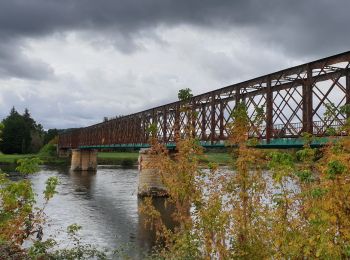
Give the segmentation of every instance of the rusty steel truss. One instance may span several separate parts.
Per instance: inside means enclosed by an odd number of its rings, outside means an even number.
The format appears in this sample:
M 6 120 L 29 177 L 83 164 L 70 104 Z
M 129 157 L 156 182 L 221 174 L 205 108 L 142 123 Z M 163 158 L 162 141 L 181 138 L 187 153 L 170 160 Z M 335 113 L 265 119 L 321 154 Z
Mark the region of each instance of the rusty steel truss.
M 94 125 L 65 132 L 59 135 L 59 148 L 67 149 L 72 148 L 102 146 L 121 144 L 135 145 L 148 143 L 149 135 L 148 129 L 151 124 L 157 125 L 157 136 L 160 141 L 166 143 L 175 143 L 175 137 L 184 135 L 186 125 L 191 121 L 195 134 L 201 141 L 213 144 L 222 143 L 228 136 L 226 125 L 232 121 L 231 114 L 238 102 L 244 102 L 247 106 L 249 118 L 252 119 L 256 113 L 258 107 L 263 107 L 266 115 L 265 119 L 261 127 L 251 126 L 249 136 L 269 140 L 279 138 L 292 138 L 299 137 L 302 132 L 308 132 L 318 136 L 324 136 L 329 127 L 338 128 L 344 124 L 346 115 L 340 111 L 340 107 L 350 102 L 350 51 L 340 54 L 283 70 L 270 74 L 195 96 L 186 104 L 183 102 L 175 102 L 111 120 Z M 179 108 L 185 104 L 198 116 L 190 119 L 187 114 Z M 331 104 L 333 108 L 333 115 L 326 120 L 324 116 L 326 106 Z

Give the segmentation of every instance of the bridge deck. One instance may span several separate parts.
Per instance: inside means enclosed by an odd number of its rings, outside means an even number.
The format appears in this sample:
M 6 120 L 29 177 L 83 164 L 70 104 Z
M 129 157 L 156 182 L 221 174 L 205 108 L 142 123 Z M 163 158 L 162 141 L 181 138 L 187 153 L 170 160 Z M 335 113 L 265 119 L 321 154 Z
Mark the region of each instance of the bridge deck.
M 282 138 L 278 139 L 273 139 L 268 142 L 265 140 L 258 141 L 260 142 L 254 147 L 266 149 L 273 148 L 279 148 L 283 149 L 288 148 L 299 148 L 303 147 L 304 143 L 303 138 Z M 151 146 L 147 143 L 139 143 L 137 144 L 121 144 L 99 145 L 94 145 L 84 146 L 84 145 L 77 147 L 80 149 L 110 149 L 114 150 L 127 149 L 135 149 L 148 148 Z M 327 137 L 322 137 L 320 138 L 316 138 L 311 144 L 312 147 L 319 147 L 323 146 L 331 140 Z M 224 148 L 229 146 L 224 142 L 212 144 L 209 142 L 200 142 L 201 146 L 208 148 Z M 167 143 L 166 146 L 168 149 L 172 149 L 176 147 L 176 143 Z
M 326 136 L 329 128 L 339 128 L 344 125 L 347 115 L 340 108 L 346 104 L 350 104 L 350 52 L 345 52 L 340 54 L 283 70 L 199 95 L 193 97 L 189 102 L 175 102 L 111 120 L 84 128 L 80 128 L 68 131 L 59 135 L 59 148 L 68 149 L 82 147 L 145 147 L 149 138 L 148 128 L 152 125 L 157 125 L 157 137 L 161 142 L 171 145 L 178 136 L 183 136 L 188 125 L 192 126 L 198 139 L 210 146 L 218 146 L 223 145 L 222 140 L 226 140 L 229 134 L 226 126 L 232 122 L 231 115 L 239 101 L 246 105 L 249 118 L 253 119 L 259 109 L 263 108 L 266 116 L 261 128 L 251 124 L 248 136 L 271 142 L 261 145 L 276 146 L 295 146 L 298 142 L 292 139 L 300 137 L 303 132 L 307 132 L 317 136 Z M 326 118 L 325 111 L 331 107 L 332 113 Z M 183 107 L 187 107 L 191 113 L 184 112 Z M 281 141 L 284 137 L 287 141 Z

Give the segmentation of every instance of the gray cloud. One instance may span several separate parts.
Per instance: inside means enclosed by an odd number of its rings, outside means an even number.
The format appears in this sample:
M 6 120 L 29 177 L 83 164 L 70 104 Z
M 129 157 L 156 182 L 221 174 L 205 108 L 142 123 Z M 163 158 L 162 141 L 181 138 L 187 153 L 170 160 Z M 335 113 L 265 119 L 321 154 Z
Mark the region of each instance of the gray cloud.
M 109 32 L 110 36 L 116 35 L 115 44 L 121 47 L 122 51 L 130 52 L 125 41 L 132 47 L 137 48 L 133 41 L 140 31 L 161 25 L 174 26 L 181 24 L 190 24 L 226 30 L 231 27 L 243 26 L 255 29 L 253 32 L 263 41 L 270 41 L 284 46 L 285 50 L 301 55 L 307 54 L 332 53 L 342 50 L 347 47 L 350 37 L 347 32 L 348 18 L 348 11 L 350 7 L 350 2 L 346 0 L 331 1 L 327 0 L 305 0 L 290 1 L 270 0 L 266 1 L 254 0 L 222 0 L 218 1 L 206 0 L 130 0 L 126 1 L 64 0 L 59 1 L 51 0 L 0 0 L 0 34 L 2 38 L 27 37 L 33 37 L 73 30 L 89 30 Z
M 348 50 L 350 39 L 348 31 L 350 2 L 346 0 L 298 0 L 292 1 L 270 0 L 218 0 L 100 0 L 0 0 L 0 80 L 6 91 L 0 89 L 0 116 L 4 116 L 13 104 L 22 109 L 27 106 L 46 127 L 68 127 L 86 125 L 99 121 L 102 117 L 133 112 L 176 99 L 176 93 L 179 88 L 190 87 L 196 94 L 306 61 Z M 82 61 L 81 68 L 88 63 L 97 64 L 83 71 L 70 71 L 70 75 L 57 71 L 75 62 L 67 53 L 61 55 L 67 58 L 53 65 L 55 57 L 31 55 L 30 41 L 42 41 L 57 38 L 59 43 L 70 45 L 68 37 L 72 33 L 78 36 L 76 52 L 87 51 L 82 42 L 94 47 L 97 53 L 104 57 L 110 55 L 104 50 L 111 48 L 120 54 L 117 61 L 81 55 L 76 57 L 88 57 Z M 56 53 L 58 61 L 62 50 L 56 45 L 46 52 Z M 191 29 L 187 34 L 175 29 L 183 27 Z M 19 84 L 11 79 L 19 79 L 26 82 Z M 209 42 L 211 35 L 218 42 Z M 109 62 L 117 67 L 106 68 Z M 191 33 L 198 33 L 191 38 Z
M 0 43 L 0 78 L 8 78 L 15 77 L 19 78 L 38 79 L 40 80 L 49 78 L 54 76 L 54 72 L 50 65 L 40 60 L 36 59 L 30 59 L 24 55 L 21 45 L 12 40 L 8 42 L 4 41 Z

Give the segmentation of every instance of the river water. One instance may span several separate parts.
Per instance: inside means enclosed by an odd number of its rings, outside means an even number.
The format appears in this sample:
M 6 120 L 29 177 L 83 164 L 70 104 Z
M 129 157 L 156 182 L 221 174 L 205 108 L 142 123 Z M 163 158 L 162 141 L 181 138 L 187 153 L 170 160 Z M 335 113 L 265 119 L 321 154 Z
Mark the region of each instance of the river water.
M 38 195 L 38 205 L 42 204 L 43 200 L 42 193 L 45 187 L 45 182 L 48 177 L 55 176 L 59 178 L 60 184 L 57 189 L 58 192 L 45 208 L 48 221 L 44 230 L 45 239 L 52 236 L 60 243 L 62 247 L 69 246 L 66 231 L 66 226 L 76 223 L 82 226 L 82 230 L 79 233 L 81 237 L 81 241 L 102 248 L 113 250 L 121 248 L 134 259 L 142 259 L 142 255 L 149 250 L 154 244 L 155 240 L 155 236 L 153 232 L 144 227 L 143 216 L 138 213 L 138 207 L 143 201 L 137 197 L 137 192 L 138 172 L 137 168 L 128 169 L 109 166 L 99 166 L 96 173 L 88 172 L 72 172 L 66 167 L 55 167 L 43 166 L 40 172 L 33 175 L 28 176 L 32 182 L 35 191 Z M 164 208 L 164 202 L 161 198 L 154 202 L 157 208 L 161 210 L 165 219 L 169 219 L 171 214 L 167 208 Z M 23 178 L 19 175 L 12 172 L 10 177 L 13 179 Z M 11 172 L 11 169 L 5 169 L 1 167 L 4 171 Z

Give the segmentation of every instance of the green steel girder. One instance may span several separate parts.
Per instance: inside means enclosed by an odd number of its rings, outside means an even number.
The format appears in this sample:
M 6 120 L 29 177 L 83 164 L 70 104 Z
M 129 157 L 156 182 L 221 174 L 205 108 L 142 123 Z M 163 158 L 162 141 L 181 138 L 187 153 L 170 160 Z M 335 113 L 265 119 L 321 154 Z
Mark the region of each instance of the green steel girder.
M 288 148 L 301 148 L 304 144 L 303 138 L 280 138 L 278 139 L 272 139 L 268 142 L 264 140 L 259 141 L 257 145 L 254 146 L 257 148 L 268 149 L 279 148 L 283 149 Z M 114 150 L 123 149 L 135 149 L 148 148 L 151 146 L 146 143 L 138 143 L 136 144 L 122 144 L 102 145 L 80 146 L 79 145 L 79 149 L 116 149 Z M 324 145 L 333 140 L 336 140 L 342 137 L 331 138 L 327 137 L 321 137 L 315 138 L 311 145 L 313 147 L 320 147 Z M 200 141 L 200 145 L 206 148 L 223 148 L 229 146 L 223 142 L 216 143 L 206 142 Z M 174 149 L 177 145 L 174 143 L 167 143 L 166 146 L 169 149 Z

